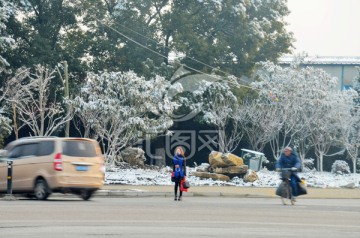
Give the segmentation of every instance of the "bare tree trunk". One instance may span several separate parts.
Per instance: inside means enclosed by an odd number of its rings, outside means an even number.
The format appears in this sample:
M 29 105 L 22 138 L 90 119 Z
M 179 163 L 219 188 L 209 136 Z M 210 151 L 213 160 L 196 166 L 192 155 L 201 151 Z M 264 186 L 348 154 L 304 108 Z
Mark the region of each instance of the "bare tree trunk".
M 168 30 L 166 34 L 165 41 L 164 49 L 164 53 L 166 57 L 164 58 L 164 62 L 167 66 L 169 63 L 168 58 L 170 50 L 169 49 L 169 42 L 171 34 L 171 30 Z
M 353 163 L 353 173 L 356 174 L 357 173 L 356 168 L 357 162 L 357 158 L 354 158 L 352 159 Z
M 13 116 L 14 127 L 14 131 L 16 136 L 16 140 L 20 139 L 19 138 L 19 134 L 17 122 L 17 116 L 16 107 L 14 102 L 12 102 Z
M 302 166 L 304 163 L 305 157 L 305 153 L 304 155 L 303 153 L 298 151 L 298 153 Z
M 226 150 L 225 139 L 225 135 L 226 137 L 224 130 L 220 129 L 218 130 L 219 140 L 219 146 L 220 152 L 224 154 L 228 152 Z
M 40 75 L 40 82 L 39 99 L 40 115 L 40 131 L 39 136 L 43 136 L 44 134 L 44 115 L 43 94 L 43 79 L 44 75 Z
M 322 152 L 320 152 L 319 155 L 319 171 L 322 172 L 323 172 L 323 156 L 324 156 Z
M 90 127 L 89 127 L 85 125 L 83 126 L 85 127 L 84 134 L 84 138 L 89 138 L 90 134 Z

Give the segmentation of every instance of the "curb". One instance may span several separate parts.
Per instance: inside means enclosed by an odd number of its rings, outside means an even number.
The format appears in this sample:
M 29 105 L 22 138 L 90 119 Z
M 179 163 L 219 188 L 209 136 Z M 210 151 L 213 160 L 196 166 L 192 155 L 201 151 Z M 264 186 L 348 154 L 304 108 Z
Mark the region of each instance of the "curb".
M 140 191 L 136 191 L 106 190 L 100 190 L 94 194 L 94 197 L 129 197 L 127 198 L 136 197 L 174 197 L 173 192 L 156 192 Z M 187 192 L 185 196 L 188 197 L 220 197 L 243 198 L 276 198 L 276 196 L 270 196 L 254 194 L 239 194 L 233 193 L 211 192 Z

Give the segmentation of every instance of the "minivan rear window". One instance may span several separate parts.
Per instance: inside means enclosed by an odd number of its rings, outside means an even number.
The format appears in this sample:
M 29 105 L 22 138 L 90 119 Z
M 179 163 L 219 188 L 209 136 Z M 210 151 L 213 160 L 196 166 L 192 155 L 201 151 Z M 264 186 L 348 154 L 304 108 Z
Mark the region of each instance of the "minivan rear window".
M 95 147 L 93 142 L 85 141 L 70 140 L 68 141 L 64 141 L 63 144 L 63 155 L 74 157 L 95 157 L 97 156 Z
M 51 154 L 54 153 L 55 146 L 55 142 L 53 141 L 40 141 L 39 145 L 38 156 L 46 156 Z

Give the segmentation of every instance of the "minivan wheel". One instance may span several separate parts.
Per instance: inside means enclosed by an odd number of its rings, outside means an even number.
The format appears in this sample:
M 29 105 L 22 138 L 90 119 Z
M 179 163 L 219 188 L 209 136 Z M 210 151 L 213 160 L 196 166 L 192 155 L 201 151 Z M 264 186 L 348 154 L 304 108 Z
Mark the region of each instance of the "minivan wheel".
M 34 195 L 37 200 L 46 200 L 50 194 L 48 191 L 48 187 L 46 181 L 45 181 L 42 179 L 38 179 L 35 184 L 34 191 Z
M 87 201 L 88 200 L 92 197 L 93 193 L 93 191 L 87 190 L 81 190 L 80 196 L 83 200 Z

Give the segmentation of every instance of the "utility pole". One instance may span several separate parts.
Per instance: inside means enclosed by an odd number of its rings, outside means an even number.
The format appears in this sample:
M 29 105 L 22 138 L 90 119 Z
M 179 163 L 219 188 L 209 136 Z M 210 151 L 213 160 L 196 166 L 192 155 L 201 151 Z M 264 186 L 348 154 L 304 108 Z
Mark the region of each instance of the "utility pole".
M 65 74 L 65 96 L 68 100 L 69 98 L 69 87 L 68 70 L 68 66 L 67 61 L 64 62 Z M 70 125 L 70 121 L 68 121 L 66 122 L 65 133 L 65 137 L 69 137 Z M 67 114 L 70 113 L 69 107 L 67 104 L 67 110 L 66 112 Z

